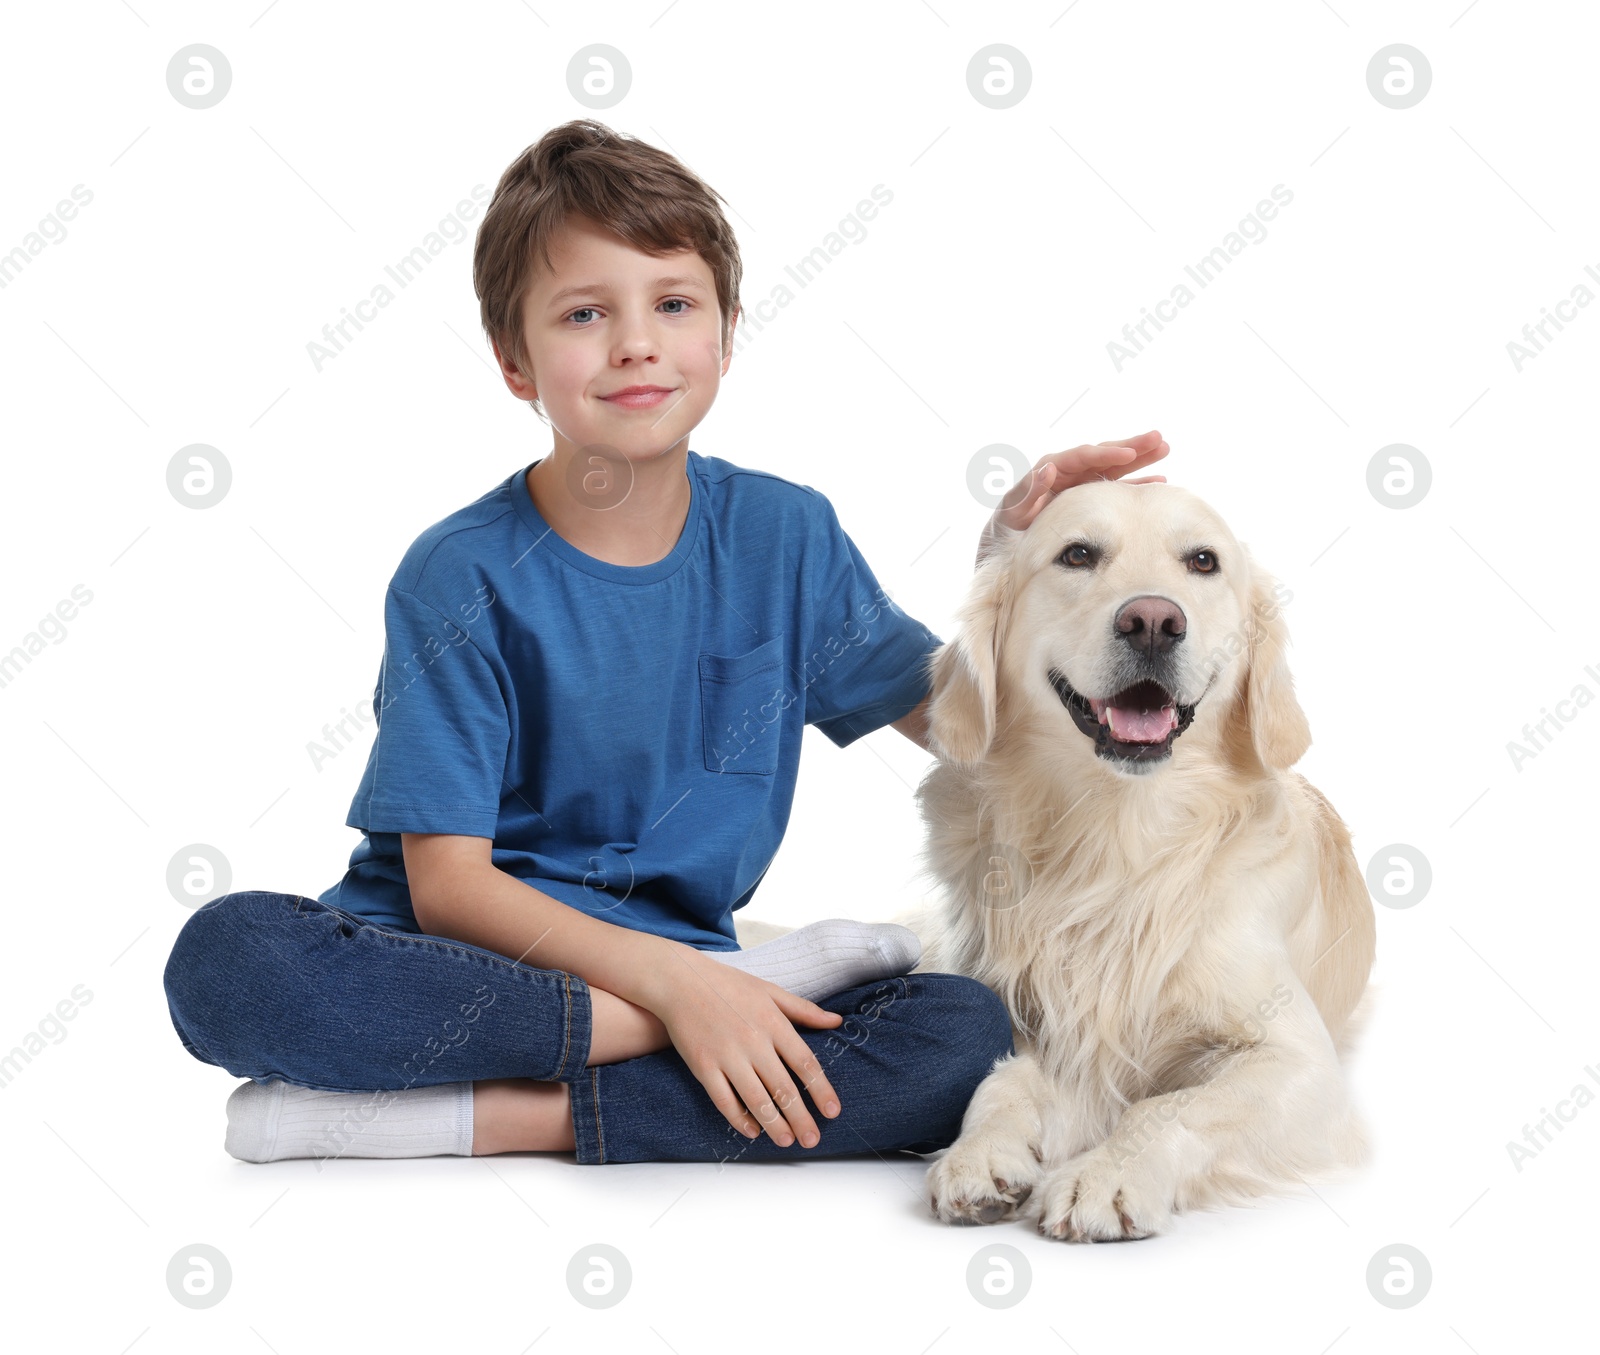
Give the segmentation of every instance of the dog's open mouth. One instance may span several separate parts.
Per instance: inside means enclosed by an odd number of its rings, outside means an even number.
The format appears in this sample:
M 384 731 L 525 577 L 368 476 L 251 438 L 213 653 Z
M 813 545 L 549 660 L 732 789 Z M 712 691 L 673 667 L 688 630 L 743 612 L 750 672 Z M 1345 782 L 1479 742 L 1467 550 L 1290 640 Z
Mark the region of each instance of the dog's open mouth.
M 1163 685 L 1152 679 L 1142 680 L 1104 699 L 1086 697 L 1074 690 L 1058 669 L 1050 668 L 1050 680 L 1078 728 L 1095 741 L 1097 755 L 1109 760 L 1127 762 L 1155 762 L 1170 756 L 1172 741 L 1192 723 L 1197 704 L 1180 705 Z

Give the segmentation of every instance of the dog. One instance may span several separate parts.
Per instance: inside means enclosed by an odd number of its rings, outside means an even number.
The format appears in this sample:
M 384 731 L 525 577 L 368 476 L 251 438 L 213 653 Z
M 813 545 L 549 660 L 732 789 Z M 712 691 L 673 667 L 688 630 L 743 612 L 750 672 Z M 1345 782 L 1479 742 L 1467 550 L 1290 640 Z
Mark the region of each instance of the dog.
M 1100 481 L 1060 493 L 1025 531 L 1008 531 L 979 569 L 959 615 L 959 633 L 933 653 L 929 735 L 938 757 L 916 790 L 937 897 L 897 919 L 924 942 L 918 970 L 966 973 L 996 990 L 1012 1013 L 1015 1053 L 998 1060 L 967 1106 L 957 1141 L 930 1159 L 925 1189 L 932 1212 L 948 1224 L 1030 1220 L 1046 1238 L 1071 1241 L 1137 1240 L 1169 1229 L 1175 1211 L 1235 1203 L 1367 1160 L 1368 1134 L 1348 1095 L 1343 1066 L 1363 1019 L 1375 949 L 1375 913 L 1341 817 L 1293 767 L 1311 740 L 1287 665 L 1281 593 L 1213 509 L 1179 486 Z

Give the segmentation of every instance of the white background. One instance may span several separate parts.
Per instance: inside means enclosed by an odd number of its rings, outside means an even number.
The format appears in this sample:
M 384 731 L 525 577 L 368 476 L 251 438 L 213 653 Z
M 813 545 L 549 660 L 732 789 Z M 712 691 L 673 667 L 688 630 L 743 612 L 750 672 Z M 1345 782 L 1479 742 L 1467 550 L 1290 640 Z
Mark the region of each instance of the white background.
M 1588 1107 L 1519 1172 L 1505 1147 L 1598 1067 L 1591 772 L 1600 711 L 1591 706 L 1518 770 L 1506 744 L 1600 666 L 1592 609 L 1593 387 L 1600 309 L 1591 305 L 1518 371 L 1506 345 L 1600 267 L 1593 157 L 1599 29 L 1590 6 L 1297 0 L 1252 4 L 680 4 L 230 5 L 106 2 L 9 7 L 0 70 L 6 145 L 0 252 L 19 246 L 79 183 L 94 199 L 0 291 L 6 461 L 0 653 L 18 645 L 81 584 L 93 598 L 1 691 L 10 908 L 0 973 L 0 1050 L 21 1042 L 80 983 L 93 999 L 0 1093 L 8 1162 L 7 1327 L 51 1319 L 56 1350 L 319 1351 L 332 1331 L 387 1349 L 562 1350 L 1010 1350 L 1515 1351 L 1593 1332 L 1591 1212 L 1600 1108 Z M 1256 1208 L 1181 1217 L 1170 1235 L 1122 1248 L 1048 1243 L 1020 1224 L 951 1230 L 929 1217 L 917 1160 L 581 1168 L 557 1156 L 242 1165 L 222 1153 L 223 1101 L 236 1080 L 186 1054 L 168 1022 L 160 971 L 188 910 L 165 883 L 178 849 L 206 843 L 231 864 L 232 887 L 320 893 L 359 839 L 343 822 L 367 742 L 315 769 L 305 746 L 373 689 L 385 582 L 417 533 L 549 450 L 549 434 L 487 366 L 465 237 L 318 373 L 305 347 L 451 211 L 552 125 L 587 114 L 674 151 L 732 204 L 753 308 L 880 183 L 894 201 L 740 353 L 692 447 L 821 489 L 900 606 L 948 638 L 985 514 L 965 489 L 968 460 L 990 442 L 1043 453 L 1158 427 L 1173 446 L 1163 471 L 1209 500 L 1289 588 L 1294 670 L 1316 741 L 1302 768 L 1350 822 L 1363 866 L 1386 843 L 1411 844 L 1432 863 L 1433 888 L 1414 908 L 1378 908 L 1380 1005 L 1351 1074 L 1379 1150 L 1361 1175 Z M 780 922 L 891 916 L 924 890 L 912 789 L 929 759 L 891 729 L 840 752 L 812 729 L 789 836 L 750 913 Z M 1294 199 L 1224 274 L 1119 373 L 1105 347 L 1281 183 Z M 628 1255 L 634 1288 L 617 1308 L 590 1312 L 566 1290 L 568 1258 L 600 1240 Z M 1373 1253 L 1397 1241 L 1421 1248 L 1434 1270 L 1428 1297 L 1404 1312 L 1375 1303 L 1364 1280 Z M 191 1312 L 166 1291 L 168 1259 L 201 1241 L 226 1254 L 235 1278 L 222 1304 Z M 975 1302 L 964 1279 L 974 1254 L 1000 1240 L 1027 1255 L 1032 1290 L 1005 1312 Z M 214 108 L 186 109 L 167 90 L 168 59 L 197 41 L 226 53 L 233 85 Z M 1392 42 L 1421 49 L 1434 79 L 1421 103 L 1395 111 L 1368 93 L 1368 59 Z M 218 507 L 196 512 L 167 490 L 168 462 L 196 441 L 225 454 L 234 484 Z M 1424 452 L 1434 483 L 1417 507 L 1387 508 L 1366 487 L 1372 454 L 1398 441 Z M 568 92 L 568 60 L 591 42 L 624 52 L 633 84 L 617 106 L 591 111 Z M 986 108 L 967 91 L 967 62 L 991 42 L 1024 52 L 1033 84 L 1012 109 Z

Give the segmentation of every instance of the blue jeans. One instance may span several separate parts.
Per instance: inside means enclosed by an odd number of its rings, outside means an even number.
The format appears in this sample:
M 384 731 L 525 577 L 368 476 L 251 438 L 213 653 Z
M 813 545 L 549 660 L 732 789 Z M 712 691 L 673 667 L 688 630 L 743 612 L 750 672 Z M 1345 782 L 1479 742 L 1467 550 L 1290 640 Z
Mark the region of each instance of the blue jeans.
M 264 890 L 221 895 L 184 922 L 165 969 L 164 984 L 173 1025 L 188 1052 L 237 1076 L 338 1091 L 380 1091 L 509 1077 L 569 1083 L 577 1162 L 777 1160 L 903 1151 L 928 1154 L 954 1143 L 968 1101 L 997 1058 L 1013 1051 L 1011 1022 L 1001 998 L 974 978 L 944 973 L 910 974 L 844 990 L 817 1004 L 847 1018 L 831 1030 L 797 1026 L 839 1096 L 841 1114 L 830 1120 L 809 1104 L 821 1138 L 816 1147 L 778 1146 L 765 1131 L 752 1141 L 731 1127 L 674 1047 L 611 1064 L 588 1066 L 592 1025 L 589 987 L 575 973 L 535 968 L 460 941 L 386 928 L 310 898 Z

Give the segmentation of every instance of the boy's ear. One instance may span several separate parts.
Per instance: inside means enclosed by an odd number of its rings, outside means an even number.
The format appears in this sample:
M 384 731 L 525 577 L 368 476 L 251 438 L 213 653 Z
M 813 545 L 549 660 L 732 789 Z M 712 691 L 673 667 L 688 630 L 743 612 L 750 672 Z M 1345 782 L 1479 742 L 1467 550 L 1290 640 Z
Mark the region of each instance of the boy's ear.
M 522 370 L 502 346 L 498 338 L 491 337 L 489 342 L 498 368 L 507 387 L 519 399 L 531 402 L 537 399 L 536 384 L 530 376 Z
M 1285 770 L 1297 763 L 1310 746 L 1311 738 L 1308 721 L 1295 695 L 1287 660 L 1288 633 L 1271 577 L 1251 563 L 1252 576 L 1243 712 L 1249 738 L 1261 763 L 1270 768 Z
M 957 635 L 935 651 L 932 663 L 932 700 L 929 712 L 929 733 L 941 756 L 954 763 L 973 764 L 985 757 L 994 736 L 997 707 L 997 665 L 1012 601 L 1011 549 L 1003 542 L 980 566 L 959 614 L 960 625 Z

